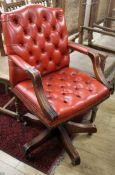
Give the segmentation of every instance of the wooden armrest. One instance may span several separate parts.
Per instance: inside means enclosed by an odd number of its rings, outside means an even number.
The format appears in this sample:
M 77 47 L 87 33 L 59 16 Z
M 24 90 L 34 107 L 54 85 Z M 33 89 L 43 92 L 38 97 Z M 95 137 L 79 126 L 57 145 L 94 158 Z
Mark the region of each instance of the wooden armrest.
M 88 49 L 79 44 L 73 43 L 75 42 L 70 41 L 68 44 L 68 46 L 69 48 L 84 54 L 88 55 Z
M 93 65 L 93 69 L 95 74 L 96 79 L 102 83 L 109 89 L 110 89 L 111 91 L 112 87 L 107 81 L 100 66 L 101 60 L 100 55 L 98 53 L 92 52 L 92 49 L 83 47 L 82 45 L 74 43 L 75 42 L 70 42 L 69 44 L 68 42 L 68 47 L 74 49 L 74 50 L 84 54 L 88 56 L 89 56 L 89 57 L 91 60 Z
M 55 121 L 53 120 L 57 119 L 58 115 L 57 114 L 48 101 L 48 100 L 45 94 L 42 83 L 41 74 L 35 67 L 33 67 L 20 58 L 19 56 L 15 55 L 10 55 L 9 57 L 15 64 L 26 72 L 31 80 L 33 85 L 36 96 L 39 104 L 41 108 L 43 113 L 50 121 Z

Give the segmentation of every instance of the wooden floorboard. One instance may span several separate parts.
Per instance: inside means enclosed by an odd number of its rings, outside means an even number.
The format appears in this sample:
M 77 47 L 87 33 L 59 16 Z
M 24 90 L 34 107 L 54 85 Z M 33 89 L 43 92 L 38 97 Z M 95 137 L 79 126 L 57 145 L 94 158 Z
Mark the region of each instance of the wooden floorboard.
M 95 121 L 98 131 L 97 133 L 91 136 L 91 137 L 85 134 L 81 134 L 74 139 L 73 143 L 79 153 L 81 157 L 81 164 L 78 166 L 71 166 L 69 158 L 67 154 L 66 153 L 64 159 L 58 167 L 56 168 L 55 175 L 105 175 L 115 175 L 115 95 L 112 95 L 109 99 L 104 102 L 99 108 L 97 115 L 96 121 Z

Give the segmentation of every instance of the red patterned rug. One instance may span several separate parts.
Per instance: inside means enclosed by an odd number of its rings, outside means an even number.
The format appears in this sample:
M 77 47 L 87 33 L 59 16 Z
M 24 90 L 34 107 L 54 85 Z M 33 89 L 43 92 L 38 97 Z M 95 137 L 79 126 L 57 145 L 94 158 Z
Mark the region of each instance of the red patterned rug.
M 31 166 L 45 173 L 46 174 L 50 174 L 56 165 L 62 154 L 64 152 L 62 147 L 57 138 L 52 138 L 47 142 L 37 149 L 32 154 L 32 158 L 31 160 L 27 160 L 24 156 L 24 154 L 22 148 L 25 143 L 29 141 L 34 137 L 44 130 L 44 127 L 40 125 L 39 124 L 37 128 L 33 128 L 29 126 L 25 126 L 21 123 L 19 123 L 14 119 L 11 117 L 7 116 L 3 114 L 0 114 L 0 149 L 21 161 L 26 163 Z M 1 85 L 0 86 L 0 106 L 1 106 L 10 98 L 4 91 L 4 87 Z M 13 104 L 10 108 L 15 109 Z M 22 110 L 25 110 L 25 108 L 26 107 L 22 106 Z

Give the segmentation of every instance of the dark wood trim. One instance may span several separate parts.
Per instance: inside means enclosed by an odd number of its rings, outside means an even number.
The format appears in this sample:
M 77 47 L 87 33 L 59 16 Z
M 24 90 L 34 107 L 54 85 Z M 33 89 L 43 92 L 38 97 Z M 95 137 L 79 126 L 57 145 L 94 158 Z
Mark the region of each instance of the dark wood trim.
M 98 106 L 94 107 L 92 110 L 92 114 L 90 119 L 90 123 L 93 123 L 95 120 L 98 109 Z
M 106 20 L 110 20 L 115 21 L 115 17 L 106 17 Z
M 65 127 L 67 131 L 71 134 L 80 133 L 87 133 L 85 132 L 90 133 L 96 133 L 97 131 L 96 127 L 93 123 L 85 124 L 77 123 L 70 121 L 66 123 L 64 127 Z
M 115 37 L 115 33 L 114 32 L 110 32 L 104 31 L 90 27 L 88 27 L 82 26 L 83 29 L 86 30 L 95 32 L 103 34 L 110 36 L 111 36 Z
M 15 105 L 17 117 L 17 121 L 19 122 L 23 121 L 23 119 L 21 115 L 20 110 L 19 104 L 20 100 L 15 96 Z
M 78 153 L 75 149 L 69 136 L 67 132 L 64 127 L 60 125 L 59 127 L 58 125 L 59 134 L 59 138 L 61 141 L 64 147 L 72 161 L 72 164 L 75 165 L 79 165 L 80 163 L 80 157 Z
M 108 28 L 108 31 L 102 31 L 105 29 L 101 30 L 95 29 L 94 28 L 81 26 L 81 30 L 79 34 L 79 43 L 82 44 L 83 42 L 83 35 L 84 31 L 83 33 L 84 30 L 88 30 L 89 35 L 88 42 L 88 46 L 97 50 L 102 51 L 108 52 L 111 53 L 115 53 L 115 49 L 114 49 L 100 45 L 96 44 L 92 44 L 94 43 L 90 40 L 93 40 L 89 37 L 92 36 L 90 34 L 90 30 L 91 32 L 94 31 L 92 32 L 102 33 L 102 34 L 110 36 L 115 37 L 115 33 L 114 30 L 112 30 Z M 102 27 L 97 27 L 100 28 Z
M 65 2 L 66 4 L 65 0 L 54 0 L 55 2 L 55 7 L 62 8 L 63 8 L 63 9 L 65 13 Z
M 112 16 L 112 12 L 114 12 L 112 10 L 115 6 L 115 1 L 113 0 L 108 0 L 108 4 L 106 12 L 105 20 L 104 21 L 104 26 L 111 28 L 111 20 L 115 20 L 114 16 L 113 18 Z
M 22 57 L 11 55 L 9 55 L 9 59 L 11 59 L 15 64 L 26 72 L 31 80 L 33 85 L 37 100 L 38 100 L 38 104 L 40 105 L 42 111 L 47 118 L 51 121 L 53 121 L 57 119 L 58 117 L 58 115 L 48 101 L 48 100 L 45 94 L 42 83 L 41 74 L 35 67 L 33 67 L 27 63 L 22 59 L 20 58 Z
M 40 72 L 33 67 L 30 67 L 32 68 L 26 69 L 26 71 L 31 79 L 33 84 L 34 90 L 39 104 L 44 114 L 49 120 L 54 121 L 56 119 L 57 119 L 58 116 L 56 112 L 55 112 L 53 108 L 49 103 L 44 91 L 42 83 L 41 76 Z
M 111 32 L 115 33 L 115 30 L 107 27 L 101 26 L 97 24 L 93 24 L 93 27 L 99 28 L 109 32 Z
M 73 165 L 79 165 L 80 163 L 80 157 L 78 153 L 74 147 L 71 140 L 70 136 L 72 136 L 72 134 L 79 133 L 86 133 L 90 134 L 98 132 L 97 131 L 96 126 L 93 124 L 85 124 L 77 123 L 69 121 L 69 122 L 62 125 L 62 124 L 58 126 L 57 127 L 52 129 L 44 128 L 44 131 L 29 142 L 24 145 L 23 149 L 26 156 L 28 158 L 32 151 L 44 143 L 51 137 L 57 136 L 62 143 L 69 156 L 71 160 Z M 42 122 L 41 124 L 43 125 Z
M 23 146 L 23 150 L 25 154 L 26 155 L 30 154 L 32 151 L 45 142 L 46 142 L 47 138 L 48 140 L 50 135 L 51 137 L 51 130 L 47 129 L 46 128 L 43 132 L 34 138 L 29 142 L 27 143 Z
M 97 79 L 98 80 L 103 83 L 107 88 L 108 86 L 109 91 L 110 90 L 113 88 L 111 86 L 107 81 L 104 75 L 102 68 L 100 66 L 101 62 L 101 58 L 99 54 L 92 54 L 90 51 L 88 54 L 91 60 L 93 65 L 93 69 L 96 77 Z
M 27 63 L 22 59 L 20 58 L 22 57 L 11 55 L 9 55 L 9 59 L 11 59 L 14 63 L 15 64 L 26 72 L 31 80 L 33 85 L 37 100 L 38 100 L 38 104 L 39 104 L 44 115 L 51 121 L 53 121 L 57 119 L 58 117 L 58 115 L 48 101 L 48 100 L 45 94 L 42 83 L 41 74 L 35 67 L 33 67 Z
M 98 44 L 94 44 L 92 43 L 88 45 L 90 47 L 100 51 L 103 51 L 115 54 L 115 49 L 109 48 L 111 47 L 106 47 Z
M 84 24 L 85 12 L 86 3 L 82 0 L 79 0 L 79 10 L 78 23 L 78 31 L 80 34 L 81 30 L 81 26 L 85 25 Z M 80 35 L 81 37 L 83 36 L 81 35 Z M 79 39 L 80 39 L 80 38 L 79 37 Z
M 102 62 L 100 54 L 99 54 L 95 52 L 91 49 L 87 47 L 84 47 L 83 45 L 72 43 L 74 42 L 70 42 L 69 44 L 68 42 L 68 47 L 71 49 L 75 50 L 82 53 L 86 55 L 88 55 L 92 62 L 93 68 L 95 75 L 96 79 L 102 83 L 111 90 L 112 87 L 111 86 L 107 81 L 105 77 L 102 69 L 100 65 L 102 64 Z

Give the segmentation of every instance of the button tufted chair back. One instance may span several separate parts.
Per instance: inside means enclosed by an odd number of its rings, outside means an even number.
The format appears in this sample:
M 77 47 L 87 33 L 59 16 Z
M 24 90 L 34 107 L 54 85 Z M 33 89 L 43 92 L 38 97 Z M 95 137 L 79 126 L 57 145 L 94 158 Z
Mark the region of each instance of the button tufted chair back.
M 72 161 L 72 165 L 80 164 L 80 157 L 72 144 L 70 137 L 73 134 L 80 132 L 94 133 L 97 131 L 95 125 L 91 123 L 85 124 L 79 124 L 75 122 L 77 118 L 78 117 L 86 113 L 90 110 L 95 109 L 92 113 L 90 120 L 92 123 L 94 120 L 97 106 L 103 101 L 110 96 L 110 91 L 111 87 L 106 80 L 100 67 L 100 59 L 99 55 L 92 52 L 80 45 L 68 41 L 68 37 L 63 11 L 60 9 L 49 8 L 33 4 L 11 12 L 4 13 L 2 16 L 3 31 L 8 54 L 9 62 L 10 78 L 11 88 L 17 99 L 16 103 L 17 119 L 29 123 L 40 126 L 40 120 L 45 126 L 40 134 L 24 145 L 23 149 L 27 157 L 36 148 L 40 146 L 54 134 L 59 138 Z M 73 68 L 69 68 L 69 48 L 76 51 L 80 52 L 85 55 L 83 59 L 87 59 L 86 55 L 92 60 L 95 76 L 94 78 L 87 74 Z M 39 120 L 35 120 L 28 116 L 20 115 L 18 105 L 18 98 L 22 101 L 29 111 L 35 115 Z
M 41 75 L 45 75 L 52 72 L 60 69 L 69 65 L 69 55 L 67 46 L 68 44 L 68 36 L 64 17 L 62 9 L 57 9 L 45 7 L 34 4 L 28 6 L 26 6 L 15 11 L 11 12 L 4 13 L 2 17 L 3 23 L 3 28 L 5 40 L 6 47 L 7 49 L 8 55 L 15 55 L 19 56 L 25 61 L 36 68 L 36 69 L 40 71 Z M 10 69 L 10 75 L 11 79 L 10 80 L 12 86 L 21 81 L 27 79 L 27 75 L 24 72 L 24 71 L 19 68 L 9 59 Z M 16 79 L 15 75 L 17 75 Z

